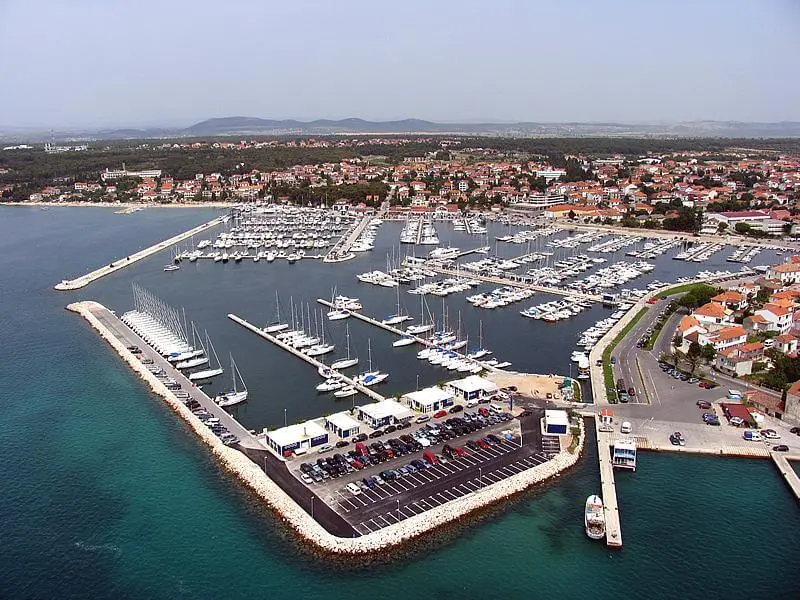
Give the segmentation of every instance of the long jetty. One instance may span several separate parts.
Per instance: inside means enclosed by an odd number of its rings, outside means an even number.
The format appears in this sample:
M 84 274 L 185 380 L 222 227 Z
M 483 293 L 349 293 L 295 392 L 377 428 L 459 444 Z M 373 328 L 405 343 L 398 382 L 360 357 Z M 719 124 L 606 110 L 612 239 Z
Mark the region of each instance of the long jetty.
M 365 215 L 352 231 L 337 242 L 323 259 L 323 262 L 341 262 L 349 259 L 355 256 L 350 250 L 352 246 L 360 236 L 371 221 L 375 218 L 383 218 L 388 210 L 388 202 L 384 202 L 376 215 Z
M 579 292 L 572 290 L 547 286 L 543 286 L 525 282 L 515 279 L 483 275 L 478 273 L 458 271 L 440 266 L 432 263 L 429 261 L 424 264 L 425 268 L 443 274 L 457 276 L 465 276 L 485 282 L 506 286 L 528 289 L 544 293 L 584 299 L 595 302 L 599 302 L 602 300 L 601 296 Z
M 194 235 L 198 234 L 223 222 L 224 216 L 220 216 L 206 223 L 191 229 L 117 261 L 106 265 L 72 280 L 63 280 L 54 286 L 55 291 L 69 291 L 82 288 L 100 278 L 131 265 L 140 260 L 150 256 L 186 239 Z
M 348 311 L 351 316 L 366 323 L 370 324 L 401 337 L 408 337 L 414 339 L 415 342 L 425 347 L 434 348 L 439 346 L 429 340 L 409 333 L 375 319 L 354 311 Z M 470 358 L 463 354 L 456 351 L 453 351 L 459 358 L 468 360 L 478 365 L 488 371 L 497 372 L 506 372 L 477 359 Z M 332 303 L 324 299 L 318 298 L 317 302 L 329 308 L 336 308 Z
M 791 465 L 787 457 L 772 451 L 771 456 L 774 463 L 789 486 L 797 501 L 800 501 L 800 478 Z
M 245 320 L 230 312 L 228 318 L 286 351 L 310 364 L 318 369 L 328 366 L 312 357 L 287 344 Z M 374 400 L 379 401 L 385 400 L 385 397 L 370 388 L 359 383 L 355 380 L 339 372 L 339 377 L 348 384 L 363 394 Z
M 610 454 L 611 440 L 609 433 L 600 431 L 599 424 L 599 419 L 595 419 L 595 424 L 597 435 L 598 453 L 602 494 L 605 515 L 606 543 L 607 547 L 622 547 L 622 538 L 613 467 Z

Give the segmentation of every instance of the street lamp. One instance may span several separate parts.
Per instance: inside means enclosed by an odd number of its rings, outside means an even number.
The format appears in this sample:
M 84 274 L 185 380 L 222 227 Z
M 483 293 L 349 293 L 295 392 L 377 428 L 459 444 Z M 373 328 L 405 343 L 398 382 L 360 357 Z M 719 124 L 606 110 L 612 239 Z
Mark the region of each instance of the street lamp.
M 287 425 L 287 410 L 288 409 L 284 408 L 284 427 L 288 426 Z
M 398 498 L 397 501 L 397 515 L 398 523 L 401 519 L 400 518 L 400 502 Z
M 314 498 L 315 498 L 312 494 L 311 499 L 311 514 L 312 520 L 314 517 Z
M 482 489 L 482 467 L 479 467 L 479 489 Z

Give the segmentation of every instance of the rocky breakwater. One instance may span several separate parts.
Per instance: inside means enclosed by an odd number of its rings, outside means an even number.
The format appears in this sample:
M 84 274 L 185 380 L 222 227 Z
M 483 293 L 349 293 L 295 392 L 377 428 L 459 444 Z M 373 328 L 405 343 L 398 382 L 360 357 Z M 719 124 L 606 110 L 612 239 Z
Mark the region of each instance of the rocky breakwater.
M 370 553 L 405 543 L 462 518 L 470 513 L 500 502 L 550 478 L 571 467 L 577 462 L 584 448 L 585 436 L 583 421 L 580 422 L 579 441 L 571 447 L 571 451 L 563 451 L 547 462 L 485 487 L 473 493 L 370 534 L 354 538 L 340 538 L 329 533 L 255 464 L 241 452 L 226 446 L 168 389 L 140 362 L 138 358 L 97 319 L 93 311 L 105 308 L 97 302 L 86 301 L 69 304 L 66 309 L 80 314 L 140 377 L 195 431 L 201 440 L 217 458 L 220 465 L 238 478 L 302 538 L 322 551 L 340 555 L 357 555 Z

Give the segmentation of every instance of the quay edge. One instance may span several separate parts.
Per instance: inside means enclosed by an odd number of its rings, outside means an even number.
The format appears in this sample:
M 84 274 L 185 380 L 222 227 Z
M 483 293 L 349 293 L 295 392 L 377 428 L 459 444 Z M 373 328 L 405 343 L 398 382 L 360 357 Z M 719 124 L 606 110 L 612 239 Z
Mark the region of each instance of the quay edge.
M 478 491 L 372 533 L 354 538 L 341 538 L 328 532 L 254 463 L 239 451 L 226 446 L 143 365 L 91 312 L 90 307 L 104 308 L 93 300 L 68 304 L 67 310 L 80 314 L 119 355 L 150 387 L 152 391 L 163 398 L 171 409 L 192 428 L 225 469 L 234 475 L 255 494 L 304 540 L 323 552 L 343 556 L 357 556 L 402 545 L 458 519 L 520 493 L 535 485 L 552 478 L 575 465 L 583 452 L 586 435 L 584 420 L 580 419 L 580 435 L 578 443 L 573 452 L 563 451 L 548 462 L 487 486 Z

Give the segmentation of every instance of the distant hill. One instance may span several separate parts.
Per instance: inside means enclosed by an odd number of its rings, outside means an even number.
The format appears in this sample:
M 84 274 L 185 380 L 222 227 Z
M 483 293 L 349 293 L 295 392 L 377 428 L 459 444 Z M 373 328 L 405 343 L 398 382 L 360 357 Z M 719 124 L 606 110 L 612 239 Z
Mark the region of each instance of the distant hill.
M 256 117 L 232 116 L 205 120 L 185 128 L 143 128 L 51 130 L 28 128 L 0 127 L 0 141 L 16 143 L 48 141 L 52 135 L 59 141 L 115 140 L 134 139 L 161 139 L 193 137 L 277 135 L 386 134 L 450 134 L 510 137 L 580 137 L 729 138 L 800 138 L 800 122 L 791 121 L 766 123 L 731 121 L 700 121 L 667 123 L 575 122 L 543 123 L 537 122 L 496 123 L 440 123 L 414 118 L 386 121 L 370 121 L 359 118 L 350 118 L 338 120 L 320 119 L 310 121 L 265 119 Z

